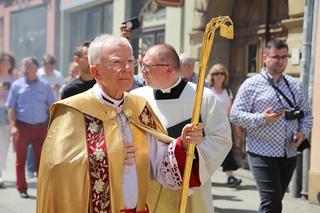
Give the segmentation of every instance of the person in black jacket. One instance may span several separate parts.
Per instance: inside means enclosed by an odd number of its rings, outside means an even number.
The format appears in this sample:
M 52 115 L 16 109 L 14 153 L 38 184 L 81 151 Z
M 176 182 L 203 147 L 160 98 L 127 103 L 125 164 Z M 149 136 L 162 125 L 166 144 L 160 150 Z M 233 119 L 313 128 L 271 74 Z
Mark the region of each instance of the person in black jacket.
M 78 77 L 68 83 L 63 89 L 61 93 L 61 99 L 65 99 L 66 98 L 77 94 L 85 91 L 91 88 L 96 82 L 91 72 L 90 73 L 90 69 L 88 61 L 87 53 L 90 43 L 90 41 L 85 41 L 75 48 L 74 55 L 74 60 L 79 66 L 79 73 Z

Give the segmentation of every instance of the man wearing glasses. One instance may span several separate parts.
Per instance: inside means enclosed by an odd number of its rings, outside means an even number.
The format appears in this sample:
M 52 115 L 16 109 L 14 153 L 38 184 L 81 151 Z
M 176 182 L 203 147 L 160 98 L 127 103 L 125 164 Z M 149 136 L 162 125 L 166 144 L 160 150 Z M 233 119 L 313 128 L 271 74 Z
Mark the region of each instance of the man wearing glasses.
M 260 73 L 246 80 L 241 86 L 234 101 L 230 114 L 230 120 L 237 125 L 241 126 L 246 129 L 247 133 L 246 142 L 246 149 L 248 153 L 249 164 L 257 185 L 260 195 L 260 206 L 258 212 L 269 212 L 280 213 L 282 210 L 282 200 L 296 166 L 296 162 L 297 148 L 308 135 L 310 133 L 312 124 L 312 117 L 309 106 L 305 97 L 303 88 L 300 82 L 296 79 L 288 75 L 284 74 L 288 61 L 288 46 L 284 41 L 275 39 L 268 42 L 264 51 L 263 58 L 265 66 Z
M 191 121 L 194 98 L 196 90 L 196 84 L 183 80 L 181 76 L 179 57 L 173 47 L 168 44 L 159 44 L 149 48 L 141 62 L 141 70 L 147 86 L 133 90 L 132 93 L 145 97 L 160 120 L 162 124 L 166 129 L 169 136 L 176 137 L 181 134 L 183 126 Z M 196 146 L 196 156 L 199 156 L 193 161 L 199 163 L 201 186 L 193 189 L 188 202 L 187 213 L 203 212 L 208 213 L 214 212 L 211 189 L 211 176 L 220 166 L 229 151 L 231 147 L 231 134 L 229 122 L 223 111 L 223 107 L 217 103 L 212 93 L 209 89 L 205 88 L 202 102 L 201 117 L 201 122 L 205 125 L 203 143 Z M 149 206 L 151 210 L 157 209 L 161 212 L 178 212 L 179 207 L 180 193 L 154 184 L 152 190 L 158 193 L 153 193 L 149 196 L 152 206 Z
M 186 154 L 184 150 L 188 142 L 196 145 L 202 143 L 203 124 L 196 125 L 186 124 L 178 138 L 174 139 L 163 134 L 165 131 L 149 105 L 144 98 L 125 93 L 132 84 L 134 67 L 137 63 L 132 54 L 132 47 L 126 38 L 107 35 L 101 35 L 92 42 L 88 50 L 88 59 L 91 71 L 97 82 L 92 89 L 65 99 L 54 104 L 51 109 L 51 119 L 47 136 L 43 149 L 38 181 L 37 208 L 37 213 L 74 212 L 81 213 L 106 212 L 117 213 L 121 212 L 140 213 L 148 213 L 148 186 L 151 179 L 173 190 L 180 190 L 182 183 L 182 175 Z M 192 171 L 193 177 L 190 182 L 190 187 L 200 186 L 197 162 Z

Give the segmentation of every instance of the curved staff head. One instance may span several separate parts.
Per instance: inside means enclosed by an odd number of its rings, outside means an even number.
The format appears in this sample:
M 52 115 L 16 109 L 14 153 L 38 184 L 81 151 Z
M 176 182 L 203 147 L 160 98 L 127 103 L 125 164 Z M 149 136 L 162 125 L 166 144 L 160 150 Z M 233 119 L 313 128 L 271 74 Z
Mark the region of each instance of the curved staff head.
M 216 28 L 217 30 L 220 27 L 220 35 L 229 39 L 233 39 L 233 23 L 231 19 L 227 16 L 221 16 L 214 18 L 206 25 L 206 29 L 203 37 L 201 57 L 200 60 L 200 68 L 199 72 L 195 98 L 194 103 L 192 118 L 192 123 L 198 124 L 199 120 L 202 101 L 203 91 L 205 80 L 205 76 L 208 62 L 214 37 Z M 189 144 L 187 152 L 187 155 L 184 172 L 182 189 L 179 209 L 179 213 L 185 213 L 186 209 L 189 186 L 190 177 L 193 159 L 195 146 L 193 144 Z

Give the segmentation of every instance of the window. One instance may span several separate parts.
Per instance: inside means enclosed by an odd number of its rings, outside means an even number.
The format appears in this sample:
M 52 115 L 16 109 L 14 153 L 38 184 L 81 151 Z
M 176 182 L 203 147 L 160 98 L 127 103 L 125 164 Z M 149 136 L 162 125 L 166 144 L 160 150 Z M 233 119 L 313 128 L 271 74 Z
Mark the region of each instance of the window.
M 157 44 L 164 43 L 165 35 L 165 30 L 163 29 L 156 29 L 158 30 L 151 31 L 144 33 L 143 34 L 141 38 L 141 42 L 139 54 L 141 55 L 141 59 L 142 57 L 148 48 L 149 47 L 155 44 Z
M 247 69 L 248 73 L 256 73 L 257 66 L 256 62 L 257 54 L 257 45 L 255 44 L 251 44 L 249 45 L 248 45 L 247 62 Z
M 113 26 L 112 27 L 113 19 L 113 3 L 111 2 L 105 4 L 92 7 L 88 9 L 79 11 L 71 14 L 70 17 L 70 40 L 69 53 L 70 61 L 72 61 L 73 53 L 74 48 L 78 45 L 85 40 L 90 40 L 94 38 L 100 34 L 107 33 L 111 34 Z
M 47 12 L 45 6 L 42 6 L 33 8 L 19 11 L 11 14 L 10 21 L 10 48 L 15 55 L 18 63 L 22 58 L 30 56 L 34 56 L 39 59 L 45 54 L 46 48 L 46 32 Z
M 142 12 L 143 13 L 142 28 L 142 33 L 141 38 L 139 42 L 139 54 L 140 58 L 142 58 L 147 49 L 152 45 L 162 43 L 164 43 L 165 37 L 165 26 L 166 12 L 166 8 L 159 6 L 153 9 L 153 5 L 151 0 L 145 4 L 144 9 Z

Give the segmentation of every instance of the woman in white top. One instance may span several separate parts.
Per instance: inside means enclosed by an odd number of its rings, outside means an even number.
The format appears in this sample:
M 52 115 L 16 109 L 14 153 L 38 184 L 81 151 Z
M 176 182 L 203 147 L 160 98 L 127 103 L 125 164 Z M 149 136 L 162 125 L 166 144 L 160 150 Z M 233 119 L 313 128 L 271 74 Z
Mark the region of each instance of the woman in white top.
M 4 184 L 2 178 L 1 171 L 5 169 L 6 167 L 6 159 L 7 157 L 10 140 L 9 123 L 8 124 L 7 113 L 7 107 L 6 109 L 5 104 L 9 91 L 10 87 L 12 83 L 16 78 L 13 73 L 13 71 L 15 68 L 15 60 L 14 56 L 10 53 L 6 52 L 1 52 L 0 55 L 0 188 L 4 188 Z
M 222 103 L 225 109 L 225 113 L 228 115 L 231 108 L 233 96 L 231 90 L 227 87 L 228 83 L 228 72 L 226 68 L 221 64 L 215 64 L 210 70 L 207 78 L 208 78 L 209 83 L 211 90 L 212 88 L 213 93 L 217 100 Z M 240 178 L 236 178 L 234 175 L 233 171 L 237 170 L 238 166 L 235 160 L 231 150 L 230 151 L 222 164 L 223 170 L 226 173 L 227 177 L 227 185 L 231 187 L 234 187 L 240 185 L 242 181 Z

